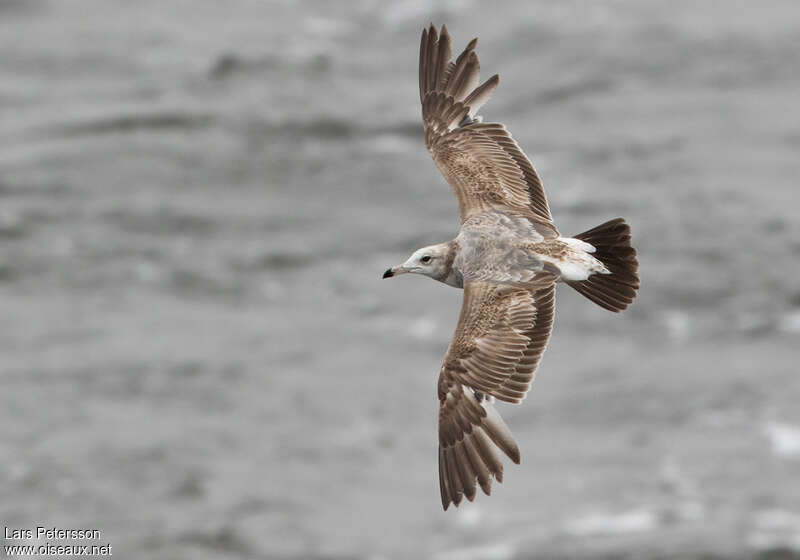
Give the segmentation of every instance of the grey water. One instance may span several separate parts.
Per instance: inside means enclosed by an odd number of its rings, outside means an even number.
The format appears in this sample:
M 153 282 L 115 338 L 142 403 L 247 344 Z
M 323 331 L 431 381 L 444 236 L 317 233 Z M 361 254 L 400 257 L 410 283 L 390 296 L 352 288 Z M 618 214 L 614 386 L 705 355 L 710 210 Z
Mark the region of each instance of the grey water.
M 800 558 L 800 109 L 800 7 L 794 0 L 537 2 L 419 1 L 289 2 L 1 0 L 0 16 L 0 524 L 9 527 L 57 526 L 99 529 L 117 557 L 149 559 L 263 558 L 267 559 Z M 632 226 L 643 275 L 640 297 L 626 313 L 613 316 L 561 286 L 553 336 L 525 403 L 500 410 L 521 445 L 522 465 L 507 464 L 504 483 L 455 511 L 441 512 L 436 461 L 436 376 L 458 316 L 461 292 L 414 276 L 381 281 L 381 273 L 421 246 L 450 239 L 458 229 L 457 205 L 422 144 L 416 65 L 420 31 L 430 22 L 447 24 L 457 50 L 476 35 L 484 77 L 499 72 L 501 83 L 482 115 L 507 125 L 543 178 L 556 224 L 569 235 L 622 215 Z

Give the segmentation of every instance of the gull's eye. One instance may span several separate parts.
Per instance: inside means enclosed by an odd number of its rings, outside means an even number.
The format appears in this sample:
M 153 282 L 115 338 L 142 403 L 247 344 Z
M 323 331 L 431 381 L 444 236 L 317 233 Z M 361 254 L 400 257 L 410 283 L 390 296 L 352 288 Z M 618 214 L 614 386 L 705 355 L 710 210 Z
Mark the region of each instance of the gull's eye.
M 425 255 L 420 259 L 422 263 L 426 264 L 431 262 L 432 259 L 430 255 Z

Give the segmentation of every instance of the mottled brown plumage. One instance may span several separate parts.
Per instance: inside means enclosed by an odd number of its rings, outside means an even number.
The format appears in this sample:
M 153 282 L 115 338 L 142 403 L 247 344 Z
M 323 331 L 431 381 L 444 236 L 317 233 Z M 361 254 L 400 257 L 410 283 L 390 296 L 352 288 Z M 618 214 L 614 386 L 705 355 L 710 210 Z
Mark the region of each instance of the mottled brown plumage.
M 427 77 L 419 83 L 426 145 L 435 163 L 454 190 L 459 202 L 462 222 L 477 213 L 492 209 L 516 212 L 527 216 L 545 236 L 556 237 L 560 234 L 553 224 L 542 184 L 531 163 L 501 123 L 483 123 L 475 119 L 478 111 L 498 85 L 500 77 L 496 74 L 478 87 L 480 66 L 474 49 L 478 39 L 473 39 L 455 63 L 448 64 L 441 58 L 450 55 L 450 37 L 444 25 L 440 37 L 432 24 L 429 29 L 423 31 L 420 53 L 420 77 Z M 449 73 L 442 72 L 442 68 L 452 68 Z
M 450 37 L 444 25 L 440 35 L 432 25 L 421 34 L 419 82 L 426 147 L 458 199 L 461 218 L 460 234 L 451 241 L 419 249 L 403 265 L 386 270 L 384 278 L 408 272 L 423 274 L 464 291 L 461 314 L 439 374 L 439 475 L 443 508 L 475 498 L 477 486 L 489 495 L 492 477 L 502 482 L 503 470 L 497 448 L 518 464 L 521 455 L 510 431 L 493 406 L 494 399 L 516 404 L 524 400 L 549 339 L 554 318 L 555 282 L 564 281 L 594 302 L 611 311 L 623 311 L 634 299 L 639 286 L 637 253 L 630 245 L 630 227 L 621 219 L 616 219 L 569 239 L 561 236 L 554 225 L 542 184 L 533 166 L 501 123 L 483 123 L 477 113 L 500 82 L 496 74 L 480 85 L 477 39 L 473 39 L 455 61 L 451 61 Z

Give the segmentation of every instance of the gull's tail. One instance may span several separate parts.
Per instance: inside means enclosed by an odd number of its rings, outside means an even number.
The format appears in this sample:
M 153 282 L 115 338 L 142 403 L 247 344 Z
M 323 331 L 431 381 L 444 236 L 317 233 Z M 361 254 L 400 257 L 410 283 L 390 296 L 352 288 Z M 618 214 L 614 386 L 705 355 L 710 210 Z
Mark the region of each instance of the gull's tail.
M 601 307 L 614 312 L 619 312 L 627 308 L 635 299 L 639 286 L 637 251 L 630 244 L 630 228 L 623 218 L 616 218 L 573 237 L 595 246 L 595 251 L 592 256 L 602 262 L 611 274 L 594 273 L 584 281 L 566 281 L 570 286 Z

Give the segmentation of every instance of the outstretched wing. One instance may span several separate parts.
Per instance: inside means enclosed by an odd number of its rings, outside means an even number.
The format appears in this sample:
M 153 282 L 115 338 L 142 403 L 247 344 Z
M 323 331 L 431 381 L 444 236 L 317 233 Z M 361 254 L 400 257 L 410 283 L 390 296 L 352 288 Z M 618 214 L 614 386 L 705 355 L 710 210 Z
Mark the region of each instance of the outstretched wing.
M 486 494 L 490 493 L 491 476 L 502 482 L 502 467 L 492 443 L 518 464 L 519 451 L 510 432 L 486 396 L 517 404 L 526 396 L 550 336 L 554 311 L 554 276 L 543 273 L 535 282 L 524 287 L 511 285 L 496 285 L 484 282 L 467 282 L 458 325 L 440 372 L 438 390 L 440 403 L 439 424 L 439 469 L 443 508 L 452 503 L 459 504 L 463 494 L 471 501 L 475 495 L 477 482 Z
M 517 403 L 522 401 L 530 387 L 536 369 L 549 339 L 554 315 L 554 276 L 544 273 L 535 280 L 536 284 L 523 287 L 516 285 L 501 285 L 484 282 L 466 282 L 461 312 L 457 327 L 442 366 L 443 370 L 462 384 L 506 402 Z
M 435 163 L 454 190 L 459 202 L 462 223 L 475 213 L 490 209 L 508 210 L 527 216 L 546 237 L 555 237 L 559 234 L 552 221 L 546 197 L 540 180 L 531 163 L 501 123 L 481 123 L 476 114 L 500 82 L 497 74 L 479 86 L 479 62 L 474 50 L 478 39 L 473 39 L 455 62 L 451 62 L 450 37 L 444 25 L 440 36 L 432 24 L 429 29 L 423 30 L 420 51 L 419 80 L 426 145 Z

